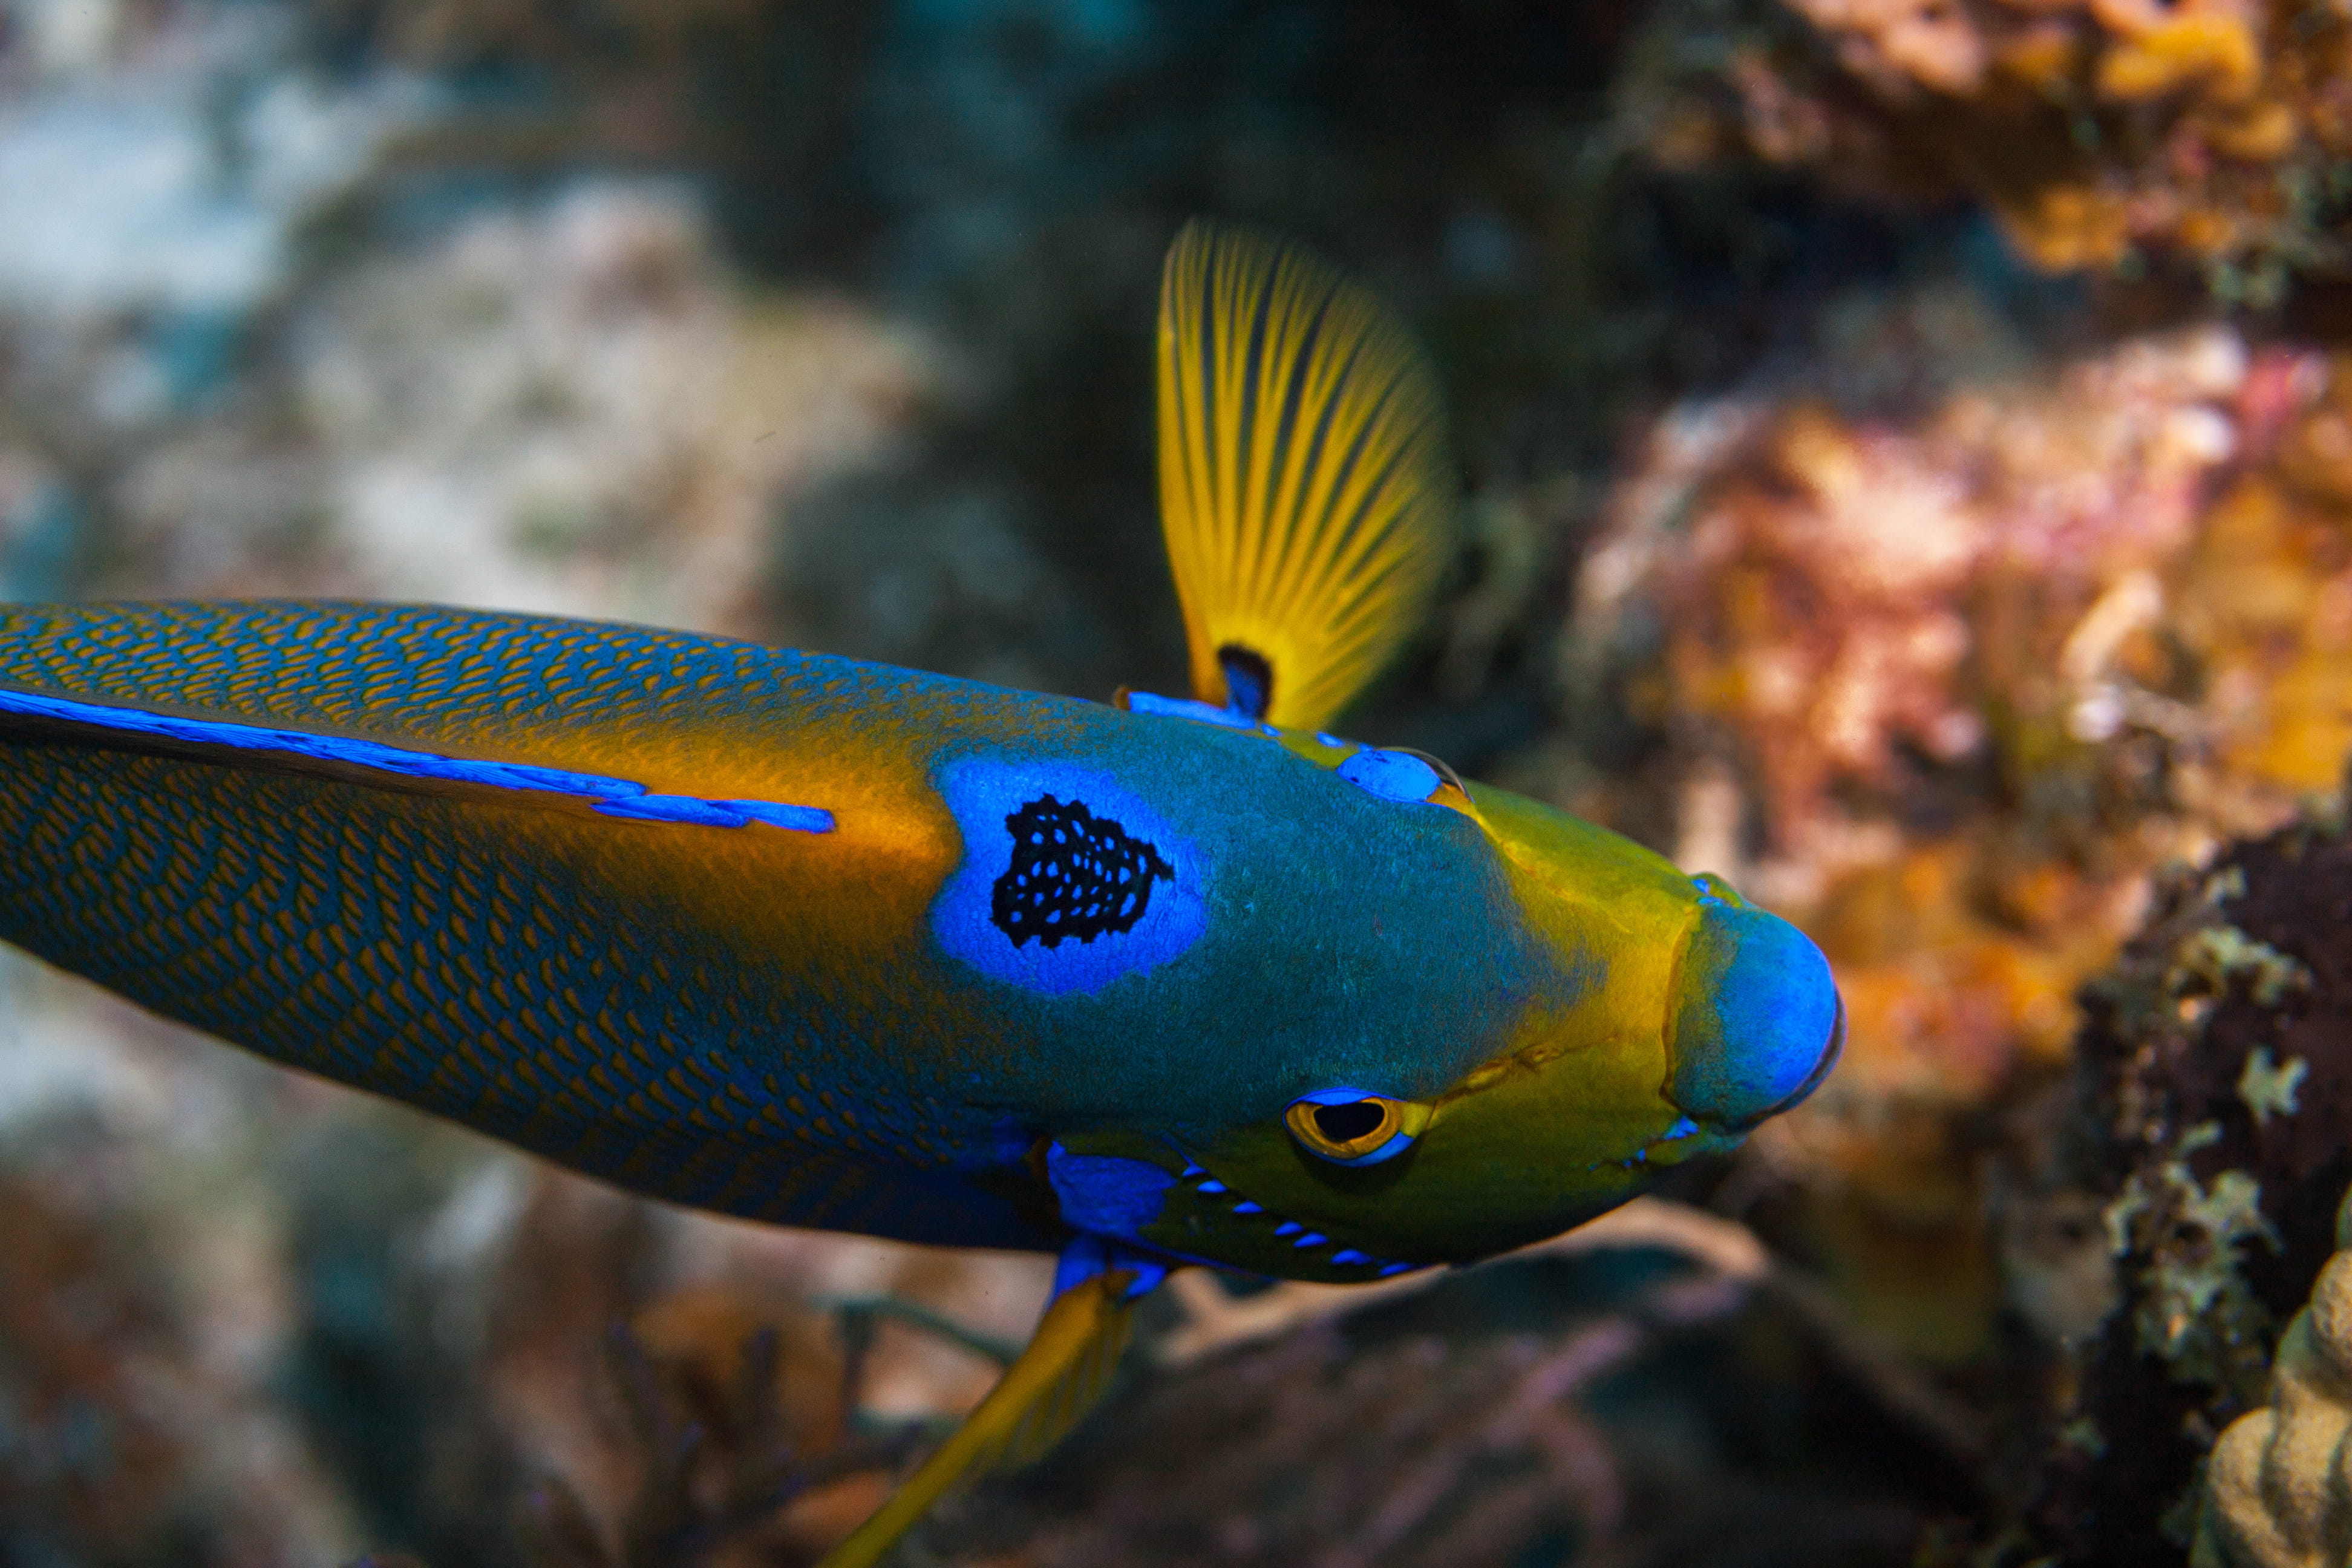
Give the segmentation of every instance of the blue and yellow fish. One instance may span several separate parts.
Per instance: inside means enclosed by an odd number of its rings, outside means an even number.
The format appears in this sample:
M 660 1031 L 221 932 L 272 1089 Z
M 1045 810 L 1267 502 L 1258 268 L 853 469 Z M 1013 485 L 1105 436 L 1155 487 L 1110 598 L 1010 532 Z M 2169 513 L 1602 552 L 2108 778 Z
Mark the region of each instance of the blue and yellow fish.
M 1453 483 L 1433 379 L 1407 335 L 1367 292 L 1307 256 L 1245 231 L 1194 224 L 1176 240 L 1162 283 L 1159 389 L 1163 521 L 1192 649 L 1191 698 L 1123 694 L 1109 706 L 673 631 L 431 607 L 309 602 L 9 606 L 0 620 L 0 937 L 153 1009 L 279 1061 L 417 1106 L 637 1193 L 752 1219 L 932 1243 L 1060 1252 L 1057 1294 L 1033 1343 L 969 1423 L 829 1563 L 868 1563 L 961 1472 L 1038 1450 L 1080 1414 L 1120 1343 L 1132 1299 L 1184 1263 L 1313 1281 L 1359 1281 L 1484 1257 L 1555 1234 L 1622 1202 L 1666 1165 L 1726 1146 L 1818 1085 L 1840 1050 L 1843 1010 L 1822 955 L 1790 924 L 1628 840 L 1402 750 L 1366 747 L 1325 731 L 1421 616 L 1453 546 Z

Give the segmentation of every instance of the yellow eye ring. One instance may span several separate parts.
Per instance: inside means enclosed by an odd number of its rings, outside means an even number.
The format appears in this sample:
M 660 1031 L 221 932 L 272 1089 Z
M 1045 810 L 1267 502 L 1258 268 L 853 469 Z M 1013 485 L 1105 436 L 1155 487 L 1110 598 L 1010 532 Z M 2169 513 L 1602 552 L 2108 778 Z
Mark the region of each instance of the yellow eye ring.
M 1295 1139 L 1310 1152 L 1335 1163 L 1352 1166 L 1376 1163 L 1403 1152 L 1426 1127 L 1432 1116 L 1428 1106 L 1351 1089 L 1318 1090 L 1296 1100 L 1285 1110 L 1285 1123 Z

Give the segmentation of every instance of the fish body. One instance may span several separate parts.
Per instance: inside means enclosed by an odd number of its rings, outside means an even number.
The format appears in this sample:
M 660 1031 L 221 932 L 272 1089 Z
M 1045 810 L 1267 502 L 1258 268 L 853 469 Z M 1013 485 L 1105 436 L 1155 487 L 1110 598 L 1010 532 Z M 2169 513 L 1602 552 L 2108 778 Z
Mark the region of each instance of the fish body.
M 1084 1162 L 1111 1157 L 1246 1177 L 1250 1138 L 1302 1095 L 1337 1084 L 1433 1102 L 1475 1069 L 1557 1044 L 1608 1112 L 1547 1131 L 1588 1157 L 1533 1235 L 1564 1227 L 1634 1184 L 1623 1166 L 1685 1117 L 1665 1091 L 1665 1014 L 1654 1005 L 1706 889 L 1637 846 L 1497 792 L 1430 791 L 1455 805 L 1376 795 L 1340 771 L 1367 749 L 1316 735 L 1108 706 L 749 643 L 550 618 L 419 607 L 266 604 L 15 607 L 0 613 L 0 938 L 268 1058 L 416 1105 L 636 1191 L 750 1218 L 948 1244 L 1060 1248 L 1089 1214 Z M 1433 1245 L 1404 1247 L 1311 1201 L 1241 1229 L 1227 1255 L 1177 1212 L 1192 1190 L 1177 1183 L 1160 1244 L 1279 1273 L 1344 1279 L 1494 1249 L 1471 1205 Z M 799 806 L 821 827 L 613 813 L 643 799 Z M 1547 858 L 1496 852 L 1480 809 L 1549 830 Z M 643 795 L 562 794 L 567 778 L 639 787 Z M 1328 1238 L 1306 1248 L 1271 1232 L 1295 1219 Z
M 1160 347 L 1162 513 L 1192 650 L 1192 693 L 1097 703 L 680 632 L 437 607 L 296 602 L 0 608 L 0 938 L 262 1056 L 432 1111 L 638 1193 L 750 1218 L 925 1242 L 1059 1251 L 1057 1296 L 1030 1349 L 971 1420 L 826 1566 L 868 1564 L 958 1475 L 1038 1451 L 1082 1412 L 1117 1355 L 1133 1297 L 1185 1263 L 1342 1283 L 1484 1257 L 1565 1230 L 1804 1097 L 1837 1059 L 1843 1014 L 1825 961 L 1795 927 L 1626 839 L 1409 752 L 1326 732 L 1423 614 L 1452 551 L 1452 482 L 1430 370 L 1373 299 L 1311 258 L 1247 233 L 1195 226 L 1178 239 L 1164 276 Z

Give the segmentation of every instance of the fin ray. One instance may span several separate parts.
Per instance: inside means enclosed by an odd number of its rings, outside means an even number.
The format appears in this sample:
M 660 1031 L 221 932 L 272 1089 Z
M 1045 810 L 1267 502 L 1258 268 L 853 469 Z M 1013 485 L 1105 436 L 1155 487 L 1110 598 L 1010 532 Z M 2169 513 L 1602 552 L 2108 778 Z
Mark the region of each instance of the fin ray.
M 905 1481 L 884 1506 L 821 1561 L 817 1568 L 872 1568 L 931 1506 L 961 1482 L 992 1470 L 1017 1467 L 1043 1455 L 1092 1409 L 1107 1387 L 1131 1331 L 1134 1306 L 1122 1298 L 1133 1276 L 1115 1268 L 1066 1289 L 1052 1301 L 1029 1344 L 965 1422 Z
M 1372 677 L 1418 621 L 1451 554 L 1454 531 L 1452 483 L 1435 379 L 1404 328 L 1366 290 L 1306 253 L 1248 231 L 1194 222 L 1172 246 L 1163 279 L 1160 342 L 1160 453 L 1163 526 L 1186 621 L 1194 697 L 1246 710 L 1255 692 L 1229 681 L 1223 651 L 1236 647 L 1256 657 L 1273 674 L 1257 716 L 1288 727 L 1322 728 Z

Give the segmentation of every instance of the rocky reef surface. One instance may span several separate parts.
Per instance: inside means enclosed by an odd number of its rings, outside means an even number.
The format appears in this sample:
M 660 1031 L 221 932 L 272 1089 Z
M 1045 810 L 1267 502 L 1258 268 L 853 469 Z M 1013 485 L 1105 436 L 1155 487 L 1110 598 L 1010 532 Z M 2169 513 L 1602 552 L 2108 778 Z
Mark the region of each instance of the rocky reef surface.
M 2048 1230 L 2051 1215 L 2095 1207 L 2100 1223 L 2072 1248 L 2018 1249 L 2021 1278 L 2067 1282 L 2084 1325 L 2049 1368 L 2049 1450 L 2031 1468 L 2031 1522 L 2071 1562 L 2125 1563 L 2176 1556 L 2199 1510 L 2200 1469 L 2221 1429 L 2266 1398 L 2273 1350 L 2336 1246 L 2336 1203 L 2352 1179 L 2343 1119 L 2352 1104 L 2352 969 L 2338 933 L 2352 910 L 2352 844 L 2333 811 L 2225 851 L 2200 870 L 2164 877 L 2150 923 L 2084 994 L 2089 1014 L 2074 1081 L 2037 1109 L 2044 1132 L 2013 1147 L 2026 1156 L 2008 1184 L 2003 1228 L 2021 1239 Z

